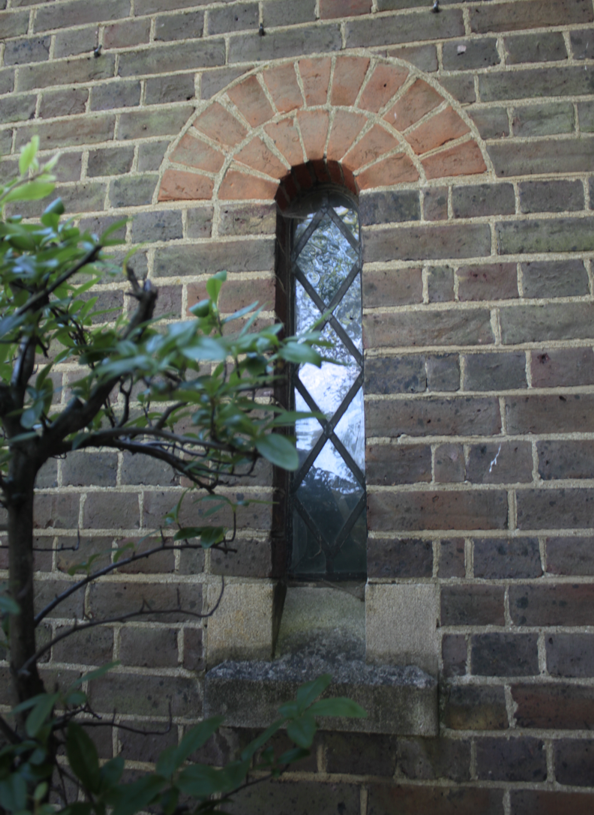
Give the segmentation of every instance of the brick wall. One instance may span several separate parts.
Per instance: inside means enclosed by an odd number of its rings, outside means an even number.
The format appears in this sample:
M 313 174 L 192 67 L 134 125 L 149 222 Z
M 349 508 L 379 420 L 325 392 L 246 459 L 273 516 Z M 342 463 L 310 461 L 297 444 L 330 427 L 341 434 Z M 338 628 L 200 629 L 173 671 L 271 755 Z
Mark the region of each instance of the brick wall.
M 434 582 L 441 592 L 440 737 L 428 739 L 322 733 L 311 758 L 278 785 L 253 787 L 236 812 L 340 813 L 367 815 L 590 813 L 594 802 L 594 628 L 594 268 L 594 8 L 592 0 L 442 0 L 440 14 L 432 14 L 430 0 L 264 0 L 244 3 L 191 0 L 0 1 L 0 151 L 9 170 L 20 147 L 36 132 L 48 154 L 60 149 L 60 192 L 68 209 L 95 231 L 128 214 L 125 241 L 144 244 L 134 263 L 159 286 L 161 311 L 179 318 L 202 294 L 207 274 L 226 267 L 232 280 L 222 305 L 230 311 L 255 299 L 273 304 L 275 212 L 296 191 L 329 176 L 358 192 L 363 229 L 370 582 Z M 123 664 L 90 690 L 95 708 L 150 725 L 166 723 L 170 701 L 175 727 L 146 745 L 122 729 L 100 745 L 105 757 L 122 748 L 130 760 L 147 762 L 200 715 L 204 665 L 202 625 L 171 620 L 117 625 L 55 646 L 44 668 L 48 676 L 65 679 L 114 657 Z M 112 543 L 146 536 L 176 501 L 182 487 L 158 467 L 113 453 L 96 452 L 53 463 L 40 479 L 36 511 L 40 603 L 70 581 L 68 566 Z M 229 581 L 267 578 L 273 573 L 269 507 L 256 503 L 240 516 L 238 555 L 169 553 L 95 585 L 47 620 L 42 636 L 58 632 L 74 616 L 136 609 L 144 597 L 163 606 L 179 597 L 196 611 L 224 573 Z M 220 762 L 245 735 L 226 731 L 208 749 L 206 759 Z M 244 492 L 270 498 L 272 474 L 264 467 Z M 124 284 L 102 285 L 106 306 L 122 306 Z M 65 402 L 74 371 L 65 366 L 55 374 Z

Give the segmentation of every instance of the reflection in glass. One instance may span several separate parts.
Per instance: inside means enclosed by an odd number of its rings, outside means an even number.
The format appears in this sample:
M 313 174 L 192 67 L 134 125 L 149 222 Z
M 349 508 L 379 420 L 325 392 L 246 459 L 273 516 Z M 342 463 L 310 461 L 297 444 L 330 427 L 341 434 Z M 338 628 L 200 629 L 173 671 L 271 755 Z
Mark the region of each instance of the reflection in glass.
M 329 579 L 363 577 L 366 570 L 366 526 L 364 470 L 364 404 L 362 386 L 362 332 L 361 259 L 358 212 L 352 207 L 342 205 L 334 199 L 331 204 L 327 199 L 318 210 L 298 221 L 293 234 L 292 270 L 294 277 L 294 327 L 298 332 L 316 326 L 334 345 L 324 353 L 330 359 L 319 368 L 308 364 L 299 366 L 294 375 L 294 402 L 296 411 L 315 410 L 323 414 L 320 418 L 297 421 L 296 432 L 300 464 L 292 485 L 293 503 L 292 572 L 295 577 L 308 578 L 323 576 Z

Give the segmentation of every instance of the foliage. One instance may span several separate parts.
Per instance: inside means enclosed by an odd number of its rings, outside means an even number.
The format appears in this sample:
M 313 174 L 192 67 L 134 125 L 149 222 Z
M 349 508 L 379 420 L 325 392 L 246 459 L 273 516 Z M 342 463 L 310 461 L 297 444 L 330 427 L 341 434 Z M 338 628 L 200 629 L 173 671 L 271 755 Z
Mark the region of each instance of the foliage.
M 230 476 L 249 475 L 260 456 L 287 470 L 299 465 L 293 442 L 282 429 L 304 415 L 285 411 L 270 400 L 270 392 L 287 362 L 321 364 L 320 337 L 314 330 L 282 340 L 280 324 L 256 329 L 257 303 L 224 318 L 217 304 L 226 273 L 215 274 L 206 283 L 207 298 L 191 308 L 192 318 L 176 322 L 155 320 L 154 313 L 158 293 L 149 280 L 139 282 L 127 256 L 123 267 L 136 308 L 131 314 L 108 314 L 100 309 L 94 285 L 120 272 L 107 255 L 117 223 L 99 239 L 62 218 L 64 209 L 59 199 L 48 204 L 39 221 L 28 222 L 9 212 L 15 204 L 43 199 L 53 191 L 52 162 L 40 167 L 37 157 L 38 142 L 34 140 L 21 151 L 18 177 L 0 189 L 0 498 L 8 514 L 9 592 L 0 597 L 5 649 L 9 650 L 14 689 L 18 698 L 14 726 L 0 716 L 0 731 L 8 743 L 0 752 L 0 804 L 7 812 L 45 815 L 58 810 L 73 815 L 111 811 L 119 815 L 129 815 L 151 804 L 168 813 L 209 811 L 245 781 L 257 753 L 257 767 L 276 775 L 312 744 L 316 715 L 361 715 L 362 711 L 347 700 L 316 700 L 330 681 L 325 676 L 299 689 L 296 700 L 282 707 L 280 719 L 222 770 L 186 762 L 219 726 L 220 720 L 208 720 L 189 731 L 179 745 L 161 754 L 155 771 L 130 784 L 123 783 L 124 762 L 119 756 L 102 765 L 80 714 L 92 714 L 80 684 L 103 673 L 110 665 L 79 680 L 66 691 L 46 692 L 36 663 L 52 644 L 37 648 L 35 629 L 51 610 L 97 577 L 148 554 L 129 550 L 113 552 L 108 566 L 96 570 L 91 560 L 79 567 L 85 575 L 35 615 L 33 607 L 33 514 L 35 477 L 47 459 L 90 448 L 108 448 L 151 457 L 171 466 L 193 486 L 184 493 L 204 502 L 203 526 L 181 527 L 179 502 L 168 518 L 178 529 L 153 552 L 165 548 L 224 547 L 230 540 L 223 527 L 208 525 L 208 518 L 223 506 L 235 517 L 238 504 L 216 490 Z M 55 397 L 53 370 L 62 363 L 75 363 L 80 374 L 71 385 L 72 397 L 64 407 Z M 277 759 L 262 746 L 284 725 L 297 747 Z M 63 781 L 68 776 L 80 793 L 79 801 L 68 804 Z M 142 608 L 132 615 L 120 615 L 118 621 L 148 612 Z M 65 746 L 67 767 L 58 756 Z M 81 628 L 75 624 L 60 639 Z M 92 620 L 89 627 L 106 621 Z

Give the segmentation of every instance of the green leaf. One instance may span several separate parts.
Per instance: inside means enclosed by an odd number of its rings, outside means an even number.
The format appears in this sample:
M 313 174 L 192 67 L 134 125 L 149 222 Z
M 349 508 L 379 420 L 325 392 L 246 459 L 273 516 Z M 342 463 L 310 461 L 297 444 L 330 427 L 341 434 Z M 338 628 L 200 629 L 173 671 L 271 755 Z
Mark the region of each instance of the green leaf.
M 299 463 L 299 458 L 294 444 L 287 437 L 272 433 L 255 440 L 255 445 L 258 452 L 273 464 L 289 471 L 297 470 Z
M 304 684 L 298 688 L 296 696 L 296 701 L 300 712 L 304 710 L 318 698 L 331 683 L 331 674 L 323 674 L 312 681 Z
M 290 362 L 299 364 L 304 363 L 310 363 L 316 365 L 320 364 L 321 358 L 317 351 L 316 351 L 307 344 L 291 342 L 286 344 L 278 353 L 284 359 Z
M 216 731 L 221 725 L 223 721 L 223 717 L 212 717 L 193 727 L 185 734 L 180 743 L 176 749 L 176 760 L 179 766 L 188 759 L 190 755 L 203 746 L 206 742 Z
M 362 707 L 352 700 L 345 697 L 338 697 L 316 701 L 310 708 L 310 712 L 316 716 L 331 716 L 357 718 L 363 718 L 367 717 L 367 713 Z
M 301 717 L 289 723 L 287 727 L 287 734 L 291 740 L 300 747 L 308 750 L 313 741 L 317 727 L 314 716 L 309 713 L 304 713 Z
M 26 782 L 22 775 L 15 772 L 0 782 L 0 806 L 5 810 L 9 812 L 18 812 L 26 808 L 27 790 Z
M 275 721 L 262 733 L 246 746 L 240 755 L 242 760 L 250 760 L 256 752 L 280 729 L 283 724 L 283 719 L 279 719 Z
M 222 771 L 202 764 L 193 764 L 181 771 L 177 779 L 177 785 L 182 793 L 200 798 L 205 798 L 217 793 L 226 792 L 226 779 Z
M 39 136 L 35 135 L 28 143 L 21 148 L 19 160 L 19 174 L 24 177 L 35 160 L 39 147 Z
M 81 726 L 72 721 L 68 724 L 66 740 L 66 751 L 71 770 L 82 783 L 85 789 L 93 793 L 98 792 L 100 787 L 100 775 L 98 753 L 93 741 Z
M 85 674 L 73 681 L 69 690 L 72 690 L 78 687 L 86 681 L 92 681 L 104 675 L 114 667 L 120 664 L 119 660 L 107 663 L 99 668 Z
M 37 703 L 28 716 L 25 725 L 26 732 L 29 737 L 34 738 L 45 723 L 59 697 L 58 693 L 52 694 L 43 694 L 41 699 Z
M 55 187 L 55 183 L 38 180 L 28 182 L 9 191 L 4 198 L 4 203 L 9 203 L 13 201 L 26 201 L 39 200 L 46 197 L 52 193 Z
M 113 815 L 133 815 L 137 812 L 144 809 L 155 799 L 166 783 L 165 779 L 155 774 L 149 774 L 128 785 L 116 788 L 105 796 L 108 803 L 113 806 Z
M 8 595 L 3 593 L 0 597 L 0 614 L 20 614 L 20 608 L 17 602 Z
M 119 755 L 104 764 L 100 769 L 101 783 L 102 790 L 110 789 L 117 785 L 119 782 L 124 770 L 125 764 L 124 758 Z
M 182 354 L 187 358 L 194 361 L 220 361 L 225 360 L 228 355 L 228 350 L 226 344 L 222 339 L 218 339 L 211 337 L 201 337 L 194 340 L 190 346 L 181 349 Z
M 213 275 L 206 283 L 206 291 L 211 300 L 216 304 L 218 303 L 218 299 L 223 282 L 225 282 L 227 278 L 227 271 L 222 270 Z

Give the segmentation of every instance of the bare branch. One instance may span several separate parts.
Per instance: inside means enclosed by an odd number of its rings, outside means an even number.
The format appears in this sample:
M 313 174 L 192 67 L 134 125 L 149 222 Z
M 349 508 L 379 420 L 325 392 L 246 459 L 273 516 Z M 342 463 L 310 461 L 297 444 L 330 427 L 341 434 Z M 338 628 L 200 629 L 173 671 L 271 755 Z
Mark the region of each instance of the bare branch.
M 150 615 L 178 614 L 199 619 L 209 618 L 215 613 L 219 606 L 223 596 L 225 586 L 223 578 L 220 594 L 214 606 L 210 611 L 202 614 L 178 607 L 174 609 L 151 609 L 145 599 L 140 610 L 100 620 L 95 620 L 79 625 L 76 621 L 71 628 L 49 641 L 24 663 L 18 672 L 19 675 L 26 674 L 29 667 L 39 660 L 42 656 L 50 650 L 52 646 L 75 633 L 93 628 L 97 626 L 123 622 L 136 617 Z

